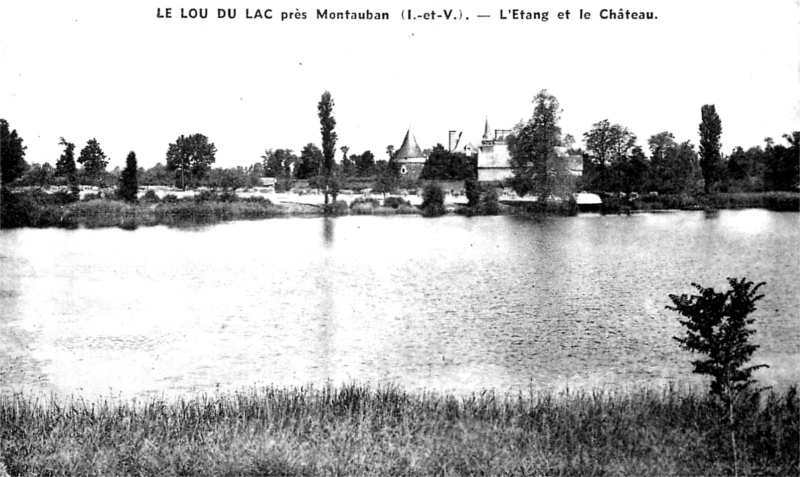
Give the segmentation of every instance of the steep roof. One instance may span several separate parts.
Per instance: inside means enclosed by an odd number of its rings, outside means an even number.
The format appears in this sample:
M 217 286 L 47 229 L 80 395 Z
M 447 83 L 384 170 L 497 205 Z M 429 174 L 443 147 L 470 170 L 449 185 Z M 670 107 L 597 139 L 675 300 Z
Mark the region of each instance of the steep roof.
M 486 119 L 485 125 L 485 129 L 483 137 L 483 141 L 490 141 L 493 139 L 488 121 L 488 116 Z
M 409 128 L 402 145 L 394 157 L 397 159 L 418 158 L 424 157 L 421 149 Z

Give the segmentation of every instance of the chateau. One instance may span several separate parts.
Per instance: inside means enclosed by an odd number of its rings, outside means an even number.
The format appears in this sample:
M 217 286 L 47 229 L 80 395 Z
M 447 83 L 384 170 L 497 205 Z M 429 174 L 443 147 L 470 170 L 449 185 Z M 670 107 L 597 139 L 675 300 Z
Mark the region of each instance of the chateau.
M 477 148 L 467 143 L 457 151 L 472 156 L 477 155 L 478 181 L 500 183 L 513 178 L 513 171 L 510 164 L 510 156 L 507 139 L 511 133 L 511 129 L 497 129 L 492 132 L 487 117 L 481 142 Z M 409 127 L 401 147 L 394 156 L 400 167 L 400 173 L 413 179 L 419 178 L 426 159 Z M 555 151 L 566 163 L 567 170 L 574 176 L 581 176 L 583 171 L 583 158 L 579 155 L 567 155 L 566 148 L 560 147 Z M 460 134 L 456 136 L 455 131 L 450 131 L 449 148 L 451 152 L 455 152 L 460 138 Z
M 503 182 L 513 177 L 513 171 L 510 164 L 510 154 L 508 149 L 507 138 L 511 134 L 511 130 L 498 129 L 492 134 L 487 118 L 485 125 L 482 142 L 478 149 L 478 182 Z M 568 155 L 565 147 L 557 147 L 556 152 L 561 159 L 565 161 L 567 169 L 572 176 L 581 176 L 583 172 L 583 158 L 579 155 Z

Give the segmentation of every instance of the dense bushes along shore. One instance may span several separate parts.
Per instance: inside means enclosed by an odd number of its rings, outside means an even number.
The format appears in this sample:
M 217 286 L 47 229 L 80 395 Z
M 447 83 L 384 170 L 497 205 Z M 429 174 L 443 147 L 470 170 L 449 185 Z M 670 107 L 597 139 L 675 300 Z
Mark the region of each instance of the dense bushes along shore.
M 708 395 L 672 389 L 498 396 L 490 391 L 464 398 L 403 391 L 394 387 L 374 389 L 357 384 L 335 388 L 266 388 L 165 401 L 160 398 L 133 402 L 86 401 L 77 398 L 51 399 L 19 394 L 0 396 L 0 460 L 11 475 L 551 475 L 732 475 L 734 471 L 724 423 L 727 410 Z M 798 475 L 799 405 L 796 387 L 785 392 L 747 399 L 739 409 L 738 475 Z
M 604 211 L 614 213 L 621 209 L 625 209 L 645 211 L 654 210 L 663 210 L 722 209 L 733 209 L 758 208 L 776 211 L 800 211 L 800 193 L 792 192 L 755 192 L 751 193 L 721 193 L 693 196 L 684 194 L 653 196 L 644 195 L 632 200 L 619 199 L 612 196 L 602 198 Z
M 91 196 L 79 201 L 73 201 L 68 193 L 61 192 L 50 194 L 39 191 L 14 192 L 4 189 L 2 193 L 0 224 L 3 228 L 32 227 L 42 228 L 47 227 L 74 228 L 81 226 L 89 228 L 110 227 L 132 228 L 157 225 L 186 225 L 212 223 L 230 220 L 245 220 L 295 216 L 366 214 L 384 215 L 421 214 L 420 210 L 407 204 L 385 207 L 357 202 L 351 207 L 341 201 L 327 207 L 299 204 L 274 204 L 264 197 L 238 198 L 234 193 L 202 193 L 192 198 L 181 199 L 168 195 L 159 200 L 154 194 L 144 197 L 136 203 L 127 203 L 119 200 L 98 198 Z
M 341 201 L 327 206 L 295 204 L 273 204 L 264 197 L 239 198 L 232 192 L 217 193 L 205 191 L 192 198 L 179 199 L 171 194 L 160 199 L 151 192 L 137 202 L 129 203 L 114 199 L 89 196 L 78 202 L 66 191 L 49 194 L 39 190 L 15 191 L 3 187 L 0 199 L 0 228 L 43 227 L 75 228 L 81 226 L 90 228 L 107 227 L 135 228 L 140 226 L 165 225 L 187 225 L 219 222 L 229 220 L 244 220 L 294 216 L 335 215 L 424 215 L 435 216 L 444 213 L 444 208 L 437 208 L 436 213 L 426 214 L 425 210 L 411 205 L 400 197 L 388 197 L 383 204 L 377 199 L 356 199 L 349 205 Z M 603 213 L 612 213 L 674 209 L 722 209 L 761 208 L 778 211 L 800 211 L 800 193 L 784 192 L 761 193 L 722 193 L 696 197 L 683 195 L 644 196 L 633 201 L 604 196 Z M 507 208 L 498 204 L 496 195 L 475 201 L 475 205 L 455 207 L 455 212 L 464 215 L 493 215 L 505 213 L 520 214 L 520 208 Z M 545 213 L 556 215 L 570 215 L 575 213 L 574 207 L 557 207 L 546 208 Z

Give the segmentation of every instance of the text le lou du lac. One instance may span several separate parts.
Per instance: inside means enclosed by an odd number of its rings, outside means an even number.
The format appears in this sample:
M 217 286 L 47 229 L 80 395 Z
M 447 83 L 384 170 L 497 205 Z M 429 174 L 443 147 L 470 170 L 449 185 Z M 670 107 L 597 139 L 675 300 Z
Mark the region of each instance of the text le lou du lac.
M 307 13 L 299 10 L 291 11 L 274 12 L 273 9 L 257 9 L 246 8 L 244 18 L 251 19 L 271 19 L 280 17 L 281 21 L 296 19 L 304 20 L 307 19 Z M 181 8 L 173 10 L 170 6 L 165 8 L 158 7 L 156 17 L 158 18 L 205 19 L 209 17 L 209 8 Z M 216 11 L 216 18 L 224 18 L 235 19 L 238 13 L 236 8 L 218 8 Z

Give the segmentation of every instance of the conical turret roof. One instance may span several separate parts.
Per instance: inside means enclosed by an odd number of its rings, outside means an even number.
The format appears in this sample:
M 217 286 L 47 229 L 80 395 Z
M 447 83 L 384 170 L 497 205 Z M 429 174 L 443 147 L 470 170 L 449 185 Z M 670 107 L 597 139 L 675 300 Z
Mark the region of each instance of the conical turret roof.
M 402 145 L 394 157 L 397 159 L 420 158 L 424 157 L 421 149 L 409 128 Z
M 485 129 L 484 134 L 482 139 L 485 141 L 489 141 L 492 139 L 491 134 L 491 130 L 488 122 L 488 118 L 487 116 L 485 123 Z

